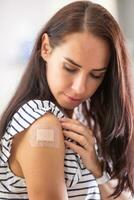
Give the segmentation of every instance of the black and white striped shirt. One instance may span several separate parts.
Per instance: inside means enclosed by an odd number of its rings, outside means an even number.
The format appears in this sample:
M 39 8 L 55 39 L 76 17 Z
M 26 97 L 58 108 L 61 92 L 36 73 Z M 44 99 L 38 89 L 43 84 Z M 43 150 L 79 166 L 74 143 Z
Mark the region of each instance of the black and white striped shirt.
M 25 129 L 29 127 L 33 122 L 45 114 L 45 113 L 50 112 L 54 114 L 58 118 L 64 117 L 64 115 L 60 109 L 53 103 L 47 100 L 42 101 L 40 100 L 30 100 L 18 109 L 18 110 L 13 116 L 6 129 L 6 131 L 1 140 L 0 161 L 0 200 L 24 200 L 28 199 L 27 189 L 26 184 L 24 179 L 15 175 L 10 169 L 8 163 L 8 159 L 10 155 L 12 141 L 14 136 L 20 133 Z M 64 168 L 65 178 L 68 195 L 69 200 L 100 200 L 100 193 L 99 188 L 95 179 L 92 173 L 88 170 L 86 168 L 82 162 L 82 160 L 79 155 L 74 152 L 74 151 L 70 149 L 65 149 Z M 77 119 L 76 113 L 80 115 L 77 108 L 76 108 L 73 116 Z

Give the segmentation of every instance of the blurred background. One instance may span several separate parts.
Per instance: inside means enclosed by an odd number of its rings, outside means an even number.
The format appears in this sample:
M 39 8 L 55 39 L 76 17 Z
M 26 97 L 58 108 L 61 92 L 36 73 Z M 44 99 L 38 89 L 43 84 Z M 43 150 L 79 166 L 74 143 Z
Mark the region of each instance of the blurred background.
M 0 116 L 5 108 L 8 102 L 12 96 L 21 77 L 26 67 L 29 56 L 38 32 L 45 23 L 58 9 L 67 4 L 74 1 L 68 0 L 32 0 L 0 0 L 0 54 Z M 120 24 L 125 36 L 130 55 L 131 55 L 132 65 L 134 67 L 134 21 L 134 14 L 133 10 L 134 6 L 134 0 L 93 0 L 91 1 L 96 2 L 102 5 L 108 9 Z

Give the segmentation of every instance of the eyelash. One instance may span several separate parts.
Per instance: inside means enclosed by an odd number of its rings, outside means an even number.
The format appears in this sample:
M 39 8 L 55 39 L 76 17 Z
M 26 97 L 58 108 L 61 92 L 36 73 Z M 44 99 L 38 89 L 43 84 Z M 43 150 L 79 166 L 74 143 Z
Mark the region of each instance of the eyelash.
M 66 70 L 71 73 L 75 73 L 76 70 L 74 69 L 70 69 L 64 66 L 65 70 Z M 102 76 L 96 76 L 93 74 L 89 74 L 95 79 L 100 79 L 104 76 L 100 75 Z

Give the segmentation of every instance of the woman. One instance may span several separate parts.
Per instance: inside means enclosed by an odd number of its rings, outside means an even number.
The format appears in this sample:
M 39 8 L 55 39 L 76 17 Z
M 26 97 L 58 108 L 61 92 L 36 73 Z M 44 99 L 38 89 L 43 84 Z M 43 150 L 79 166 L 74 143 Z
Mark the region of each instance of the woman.
M 128 189 L 133 195 L 134 191 L 133 180 L 134 176 L 132 151 L 134 130 L 133 125 L 133 108 L 131 91 L 129 79 L 129 65 L 126 50 L 122 33 L 117 23 L 108 11 L 101 6 L 87 1 L 76 1 L 64 7 L 55 14 L 48 22 L 42 30 L 38 37 L 26 70 L 14 96 L 10 102 L 1 119 L 0 126 L 1 143 L 0 164 L 1 175 L 0 186 L 0 199 L 13 199 L 48 200 L 52 199 L 57 200 L 77 199 L 81 200 L 92 199 L 118 199 L 128 199 L 122 192 Z M 118 180 L 115 188 L 110 184 L 113 179 Z

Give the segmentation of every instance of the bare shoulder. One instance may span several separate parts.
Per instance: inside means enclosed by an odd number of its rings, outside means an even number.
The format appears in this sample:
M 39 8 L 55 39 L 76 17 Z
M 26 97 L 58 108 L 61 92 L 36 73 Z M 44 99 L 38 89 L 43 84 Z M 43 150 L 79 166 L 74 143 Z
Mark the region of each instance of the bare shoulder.
M 14 139 L 13 144 L 16 146 L 18 146 L 18 149 L 23 149 L 23 151 L 27 149 L 26 148 L 38 147 L 42 147 L 41 150 L 43 149 L 47 150 L 49 149 L 50 151 L 50 147 L 58 150 L 61 149 L 63 152 L 64 148 L 64 137 L 63 137 L 61 125 L 57 117 L 50 113 L 48 113 L 38 119 L 28 128 L 20 134 L 17 134 Z M 20 159 L 20 156 L 17 158 Z M 25 147 L 24 149 L 22 148 Z M 39 148 L 34 148 L 37 149 Z M 45 147 L 47 148 L 44 148 Z
M 62 129 L 59 121 L 52 113 L 48 113 L 43 116 L 37 120 L 26 130 L 22 133 L 17 135 L 14 141 L 15 150 L 16 158 L 22 170 L 25 179 L 27 184 L 29 199 L 31 198 L 32 200 L 37 199 L 51 199 L 57 197 L 57 199 L 64 199 L 66 195 L 66 190 L 64 176 L 64 137 L 62 133 Z

